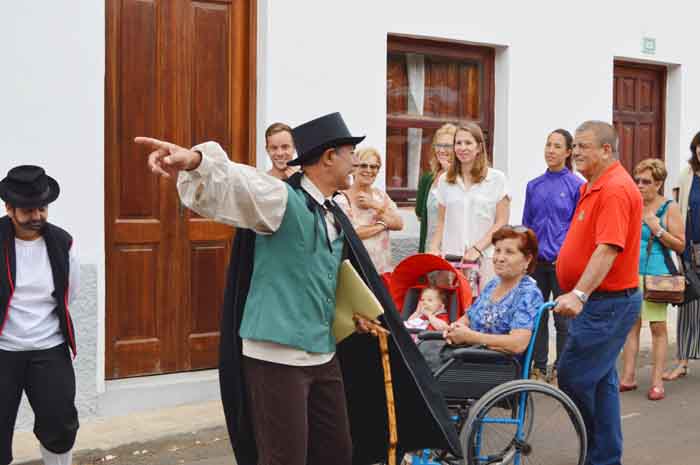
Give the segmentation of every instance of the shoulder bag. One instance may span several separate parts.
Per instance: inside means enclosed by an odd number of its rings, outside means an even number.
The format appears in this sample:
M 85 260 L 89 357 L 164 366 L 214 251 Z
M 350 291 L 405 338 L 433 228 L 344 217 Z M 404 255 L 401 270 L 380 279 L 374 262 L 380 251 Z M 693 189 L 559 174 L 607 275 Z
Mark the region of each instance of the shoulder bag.
M 671 257 L 667 247 L 660 243 L 663 252 L 665 264 L 672 275 L 643 275 L 643 297 L 646 301 L 658 303 L 664 303 L 679 304 L 685 301 L 686 278 L 677 269 Z M 645 268 L 647 267 L 651 253 L 654 237 L 652 233 L 647 242 L 647 258 Z M 671 202 L 667 201 L 666 207 Z
M 681 262 L 684 270 L 685 280 L 686 281 L 685 296 L 683 303 L 686 304 L 694 301 L 700 299 L 700 279 L 698 271 L 700 264 L 700 244 L 695 243 L 692 238 L 693 226 L 692 208 L 688 205 L 686 224 L 690 224 L 690 231 L 686 231 L 686 234 L 690 234 L 689 245 L 690 262 L 681 255 Z

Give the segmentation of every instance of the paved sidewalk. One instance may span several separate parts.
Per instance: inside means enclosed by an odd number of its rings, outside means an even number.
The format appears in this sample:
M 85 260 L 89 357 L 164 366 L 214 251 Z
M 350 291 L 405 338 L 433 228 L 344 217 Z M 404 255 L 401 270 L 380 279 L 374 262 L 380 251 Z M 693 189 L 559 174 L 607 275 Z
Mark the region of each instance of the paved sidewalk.
M 81 451 L 110 451 L 121 446 L 138 443 L 144 444 L 179 435 L 196 433 L 205 430 L 220 429 L 223 442 L 229 444 L 228 437 L 225 432 L 223 411 L 219 400 L 203 403 L 136 413 L 120 417 L 98 418 L 80 426 L 75 448 L 77 458 Z M 15 433 L 13 450 L 15 459 L 13 463 L 21 463 L 40 459 L 37 441 L 32 431 Z

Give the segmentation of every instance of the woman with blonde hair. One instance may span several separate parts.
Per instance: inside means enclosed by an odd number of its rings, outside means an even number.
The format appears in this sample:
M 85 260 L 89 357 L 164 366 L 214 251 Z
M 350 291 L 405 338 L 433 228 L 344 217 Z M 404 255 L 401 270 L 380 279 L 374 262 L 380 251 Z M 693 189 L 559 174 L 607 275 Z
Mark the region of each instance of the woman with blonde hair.
M 668 275 L 675 271 L 676 264 L 671 263 L 671 251 L 682 253 L 685 246 L 685 231 L 678 203 L 665 198 L 660 192 L 668 172 L 660 159 L 645 159 L 636 166 L 632 174 L 643 199 L 642 236 L 641 235 L 639 270 L 641 288 L 645 275 Z M 665 396 L 662 377 L 668 341 L 666 321 L 667 317 L 667 304 L 643 300 L 640 316 L 628 334 L 623 353 L 623 367 L 619 383 L 619 388 L 621 392 L 637 389 L 636 374 L 636 361 L 639 349 L 640 328 L 642 320 L 648 321 L 652 337 L 652 369 L 651 386 L 647 394 L 648 400 L 662 400 Z
M 431 239 L 429 251 L 435 254 L 461 256 L 463 262 L 477 265 L 479 270 L 479 282 L 484 286 L 494 275 L 492 259 L 493 255 L 492 237 L 493 233 L 508 223 L 510 212 L 510 198 L 504 173 L 488 166 L 486 146 L 482 130 L 477 124 L 469 122 L 459 126 L 455 134 L 454 151 L 448 171 L 440 177 L 436 192 L 439 205 L 437 227 Z
M 354 180 L 351 188 L 343 192 L 344 195 L 337 196 L 335 200 L 348 216 L 353 224 L 359 237 L 363 242 L 378 272 L 383 273 L 391 270 L 391 249 L 389 231 L 402 230 L 403 222 L 396 205 L 384 191 L 372 186 L 381 168 L 381 158 L 379 152 L 373 148 L 364 148 L 357 152 L 359 163 L 355 165 Z
M 430 170 L 424 173 L 419 180 L 416 202 L 415 211 L 420 223 L 419 253 L 425 252 L 426 244 L 434 233 L 437 224 L 438 204 L 436 193 L 437 185 L 440 176 L 449 168 L 454 146 L 454 136 L 457 128 L 454 124 L 446 123 L 436 130 L 433 136 L 431 148 L 432 154 L 430 161 Z

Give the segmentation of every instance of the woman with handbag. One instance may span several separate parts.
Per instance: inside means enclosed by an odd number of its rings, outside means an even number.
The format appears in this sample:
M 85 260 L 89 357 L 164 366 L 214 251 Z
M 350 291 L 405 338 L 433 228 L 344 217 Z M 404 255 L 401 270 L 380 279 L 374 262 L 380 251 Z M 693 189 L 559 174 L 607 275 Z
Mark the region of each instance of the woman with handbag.
M 651 386 L 647 394 L 648 400 L 662 400 L 665 396 L 662 378 L 668 340 L 666 320 L 668 303 L 682 301 L 684 278 L 679 273 L 671 258 L 672 251 L 680 253 L 685 249 L 684 227 L 679 207 L 677 203 L 664 197 L 660 192 L 668 172 L 660 159 L 645 159 L 637 165 L 634 171 L 634 179 L 641 193 L 644 206 L 642 222 L 642 235 L 639 266 L 640 284 L 644 292 L 640 317 L 630 331 L 623 352 L 623 368 L 619 386 L 621 392 L 637 389 L 635 368 L 639 347 L 639 339 L 642 320 L 648 321 L 652 336 L 652 360 L 653 364 Z M 675 289 L 675 294 L 664 293 L 663 288 Z M 661 277 L 667 282 L 659 283 Z
M 686 294 L 689 298 L 679 308 L 677 326 L 677 333 L 678 359 L 673 369 L 664 374 L 664 379 L 670 381 L 686 376 L 688 372 L 688 364 L 690 359 L 700 359 L 700 303 L 698 290 L 692 289 L 698 287 L 698 273 L 700 266 L 700 131 L 693 138 L 690 145 L 691 156 L 688 161 L 688 165 L 681 171 L 678 184 L 678 201 L 680 206 L 682 218 L 686 220 L 686 246 L 683 255 L 683 262 L 689 288 Z

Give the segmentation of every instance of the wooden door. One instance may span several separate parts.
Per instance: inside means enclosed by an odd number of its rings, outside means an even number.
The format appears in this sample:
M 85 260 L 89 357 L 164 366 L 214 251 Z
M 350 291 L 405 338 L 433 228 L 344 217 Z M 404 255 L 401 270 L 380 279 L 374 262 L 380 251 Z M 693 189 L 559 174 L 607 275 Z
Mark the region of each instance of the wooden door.
M 631 172 L 640 161 L 647 158 L 665 158 L 664 149 L 665 116 L 666 69 L 658 66 L 636 64 L 616 61 L 614 65 L 613 112 L 613 122 L 619 134 L 619 150 L 621 163 Z
M 174 180 L 157 179 L 148 172 L 145 162 L 147 151 L 131 142 L 136 135 L 152 135 L 187 147 L 206 140 L 216 140 L 238 162 L 254 164 L 255 21 L 254 0 L 107 0 L 107 36 L 105 157 L 106 205 L 106 378 L 117 378 L 215 367 L 217 363 L 218 328 L 226 270 L 233 230 L 200 217 L 182 207 L 177 196 Z

